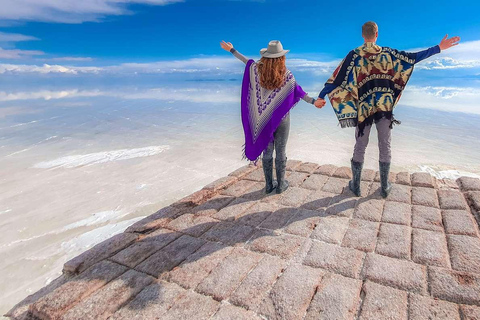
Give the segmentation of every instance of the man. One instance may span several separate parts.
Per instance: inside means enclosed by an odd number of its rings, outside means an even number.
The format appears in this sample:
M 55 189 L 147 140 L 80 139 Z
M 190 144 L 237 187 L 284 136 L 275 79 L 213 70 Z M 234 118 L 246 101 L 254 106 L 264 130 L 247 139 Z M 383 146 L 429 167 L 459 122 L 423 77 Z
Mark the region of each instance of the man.
M 415 64 L 433 55 L 458 44 L 460 37 L 455 37 L 448 39 L 448 34 L 443 38 L 440 44 L 423 51 L 412 53 L 378 46 L 376 42 L 378 35 L 378 28 L 375 22 L 367 22 L 362 27 L 362 36 L 365 41 L 363 45 L 351 51 L 339 65 L 319 95 L 316 105 L 321 106 L 327 93 L 342 128 L 349 127 L 356 127 L 356 142 L 351 163 L 353 177 L 349 184 L 350 190 L 357 196 L 361 195 L 360 184 L 365 152 L 368 143 L 371 126 L 375 123 L 378 132 L 379 154 L 379 165 L 381 181 L 381 195 L 386 199 L 392 187 L 388 181 L 390 168 L 391 156 L 390 144 L 391 140 L 391 130 L 394 123 L 401 123 L 393 118 L 393 110 L 401 95 L 409 79 Z

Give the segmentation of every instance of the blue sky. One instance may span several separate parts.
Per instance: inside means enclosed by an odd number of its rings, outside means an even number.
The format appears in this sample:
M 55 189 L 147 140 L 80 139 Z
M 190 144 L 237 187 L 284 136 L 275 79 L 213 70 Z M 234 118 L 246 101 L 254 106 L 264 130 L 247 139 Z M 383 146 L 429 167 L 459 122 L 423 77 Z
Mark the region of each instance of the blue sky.
M 15 108 L 20 101 L 35 100 L 90 98 L 101 96 L 114 96 L 118 98 L 146 97 L 150 99 L 187 101 L 189 89 L 199 90 L 198 97 L 205 97 L 206 101 L 231 102 L 238 98 L 239 82 L 243 70 L 242 65 L 219 47 L 220 40 L 230 41 L 243 53 L 253 58 L 258 58 L 258 51 L 272 39 L 279 39 L 291 51 L 286 62 L 303 86 L 315 96 L 321 89 L 322 85 L 349 50 L 361 44 L 361 25 L 368 20 L 376 20 L 380 29 L 379 44 L 405 50 L 417 50 L 438 44 L 445 34 L 461 36 L 462 41 L 460 45 L 419 64 L 401 102 L 412 106 L 480 113 L 480 26 L 478 18 L 480 2 L 462 0 L 445 5 L 437 1 L 426 0 L 418 4 L 398 2 L 372 6 L 367 2 L 351 1 L 334 1 L 327 3 L 310 0 L 286 1 L 153 0 L 0 0 L 0 107 Z M 179 90 L 176 96 L 170 94 L 172 86 Z
M 85 57 L 110 61 L 152 61 L 158 59 L 175 59 L 201 55 L 211 55 L 220 54 L 218 44 L 221 39 L 228 39 L 247 54 L 255 54 L 271 39 L 279 39 L 296 54 L 322 54 L 340 57 L 361 42 L 360 29 L 363 22 L 374 19 L 380 26 L 380 44 L 404 49 L 430 46 L 438 43 L 445 33 L 460 35 L 463 41 L 479 40 L 480 26 L 478 19 L 479 1 L 457 1 L 445 6 L 436 1 L 425 0 L 411 8 L 398 1 L 398 10 L 393 3 L 375 8 L 357 1 L 332 1 L 328 3 L 310 0 L 282 1 L 238 1 L 186 0 L 182 2 L 163 0 L 138 0 L 131 4 L 127 1 L 22 0 L 16 1 L 4 0 L 0 15 L 2 32 L 20 34 L 38 39 L 7 44 L 7 47 L 23 50 L 43 51 L 47 57 Z M 44 58 L 37 54 L 36 58 Z

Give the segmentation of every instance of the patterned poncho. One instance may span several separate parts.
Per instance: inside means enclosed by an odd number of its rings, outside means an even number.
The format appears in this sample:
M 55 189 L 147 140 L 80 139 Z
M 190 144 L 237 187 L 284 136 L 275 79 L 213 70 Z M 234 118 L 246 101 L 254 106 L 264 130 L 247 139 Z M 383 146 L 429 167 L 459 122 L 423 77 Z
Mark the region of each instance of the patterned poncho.
M 383 117 L 392 120 L 393 110 L 412 73 L 416 57 L 416 53 L 409 53 L 385 47 L 381 47 L 373 43 L 368 42 L 361 46 L 351 51 L 336 69 L 327 83 L 333 84 L 336 88 L 328 94 L 331 103 L 342 127 L 359 127 L 359 135 L 363 135 L 364 127 Z
M 257 64 L 253 60 L 249 60 L 246 65 L 242 86 L 241 109 L 242 120 L 245 137 L 245 143 L 244 156 L 252 161 L 256 161 L 269 144 L 274 138 L 274 133 L 283 119 L 298 101 L 306 95 L 302 88 L 297 84 L 292 73 L 287 70 L 284 83 L 281 87 L 273 90 L 268 90 L 261 87 L 260 84 Z

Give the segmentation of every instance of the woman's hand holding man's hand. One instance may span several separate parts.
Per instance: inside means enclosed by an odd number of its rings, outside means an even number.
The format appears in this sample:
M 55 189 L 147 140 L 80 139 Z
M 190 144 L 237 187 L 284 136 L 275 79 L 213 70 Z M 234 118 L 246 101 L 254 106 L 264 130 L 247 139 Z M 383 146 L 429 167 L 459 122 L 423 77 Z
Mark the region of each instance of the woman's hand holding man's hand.
M 315 107 L 319 108 L 319 109 L 325 106 L 326 102 L 324 99 L 318 98 L 315 102 L 315 104 L 314 102 Z

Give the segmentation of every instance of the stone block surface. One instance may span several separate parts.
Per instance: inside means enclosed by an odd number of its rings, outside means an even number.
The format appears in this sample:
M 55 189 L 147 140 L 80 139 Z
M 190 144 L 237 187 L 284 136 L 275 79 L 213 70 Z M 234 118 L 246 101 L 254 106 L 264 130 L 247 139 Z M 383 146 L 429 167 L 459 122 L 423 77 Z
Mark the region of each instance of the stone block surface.
M 321 216 L 323 215 L 323 212 L 308 210 L 304 209 L 300 209 L 287 223 L 287 224 L 283 229 L 284 232 L 304 237 L 309 237 L 313 230 L 317 225 Z
M 461 235 L 448 235 L 447 237 L 451 258 L 452 268 L 459 271 L 463 271 L 476 273 L 480 274 L 480 239 L 476 237 L 473 237 Z
M 318 241 L 313 241 L 311 248 L 303 262 L 306 265 L 317 267 L 341 274 L 348 277 L 355 278 L 359 278 L 365 253 L 361 251 L 332 244 L 330 244 Z
M 316 169 L 319 168 L 319 165 L 315 163 L 309 162 L 304 162 L 299 165 L 299 166 L 295 168 L 295 171 L 303 172 L 311 174 L 311 173 L 315 172 Z
M 380 221 L 382 216 L 384 204 L 385 202 L 382 200 L 370 199 L 366 200 L 362 199 L 359 200 L 355 209 L 353 217 L 358 219 L 362 219 L 376 222 Z
M 348 184 L 349 179 L 344 179 L 332 177 L 330 177 L 322 188 L 323 191 L 331 193 L 340 194 L 342 193 L 344 189 Z
M 365 220 L 361 219 L 351 219 L 347 230 L 342 242 L 342 246 L 344 246 L 368 252 L 374 251 L 376 243 L 377 233 L 378 233 L 379 223 Z
M 179 217 L 171 221 L 167 226 L 167 228 L 186 234 L 196 237 L 200 236 L 214 225 L 220 221 L 207 216 L 200 216 L 192 214 L 184 214 Z
M 301 185 L 302 188 L 314 190 L 318 190 L 322 188 L 328 179 L 328 176 L 324 175 L 317 174 L 313 174 L 306 178 L 306 179 Z
M 272 289 L 269 293 L 262 301 L 263 301 L 259 308 L 259 312 L 270 319 L 300 319 L 304 316 L 306 311 L 325 272 L 321 270 L 302 265 L 292 264 L 285 271 L 274 285 Z
M 328 176 L 332 176 L 332 174 L 336 171 L 338 167 L 335 166 L 330 164 L 325 164 L 327 165 L 322 165 L 317 168 L 314 172 L 314 173 Z
M 446 269 L 435 267 L 429 267 L 428 271 L 429 275 L 431 295 L 436 298 L 449 301 L 456 303 L 460 303 L 480 305 L 480 275 Z
M 319 189 L 317 189 L 306 198 L 302 207 L 306 209 L 313 210 L 321 211 L 328 207 L 330 203 L 332 200 L 336 195 L 332 193 L 325 192 Z
M 425 294 L 427 289 L 426 272 L 426 267 L 409 261 L 387 257 L 373 253 L 368 253 L 364 263 L 363 273 L 366 278 L 377 283 L 388 286 L 394 287 L 399 289 L 421 294 Z
M 94 246 L 94 247 L 65 263 L 62 271 L 69 274 L 78 274 L 100 261 L 110 257 L 134 242 L 139 238 L 139 234 L 125 233 L 120 233 Z
M 166 229 L 161 228 L 148 235 L 139 241 L 122 250 L 109 259 L 120 264 L 133 268 L 156 252 L 158 251 L 181 236 L 181 233 Z
M 477 178 L 467 177 L 464 176 L 457 179 L 457 182 L 459 186 L 462 191 L 480 191 L 480 179 Z
M 411 182 L 412 186 L 434 188 L 434 179 L 430 174 L 423 172 L 416 172 L 411 175 Z
M 135 223 L 126 229 L 125 233 L 147 233 L 165 226 L 173 219 L 179 215 L 183 213 L 182 209 L 171 206 L 169 206 L 159 210 L 155 213 Z
M 267 253 L 273 255 L 278 256 L 284 259 L 288 259 L 292 258 L 299 249 L 304 242 L 305 242 L 305 238 L 287 234 L 284 234 L 277 232 L 269 230 L 257 230 L 254 234 L 250 240 L 245 246 L 250 250 L 263 253 Z
M 183 296 L 187 291 L 175 284 L 163 281 L 155 281 L 144 289 L 132 300 L 116 312 L 110 319 L 115 320 L 150 320 L 157 319 L 165 314 L 179 298 Z
M 161 319 L 164 320 L 188 320 L 193 319 L 206 320 L 211 318 L 219 308 L 220 304 L 216 301 L 210 297 L 202 295 L 192 291 L 187 291 L 184 295 L 179 298 Z
M 411 185 L 411 181 L 410 174 L 407 172 L 399 172 L 396 177 L 396 183 L 398 184 L 407 185 Z
M 147 286 L 153 282 L 153 278 L 145 274 L 133 270 L 129 270 L 121 276 L 108 284 L 72 308 L 62 316 L 62 319 L 70 320 L 83 319 L 90 319 L 94 320 L 101 319 L 106 319 L 113 315 L 117 310 L 135 296 Z
M 459 309 L 457 305 L 453 303 L 427 297 L 422 296 L 417 294 L 409 294 L 409 311 L 410 319 L 415 320 L 433 319 L 444 320 L 460 320 Z
M 223 304 L 215 315 L 210 320 L 226 320 L 224 319 L 233 320 L 262 320 L 257 314 L 251 311 L 242 308 L 227 304 Z
M 387 198 L 387 200 L 409 204 L 411 203 L 411 196 L 412 198 L 411 191 L 411 187 L 405 185 L 397 184 L 393 184 L 392 187 L 391 191 Z
M 447 234 L 467 235 L 475 237 L 478 237 L 478 227 L 476 223 L 472 214 L 465 210 L 443 210 L 442 213 L 445 230 Z
M 258 306 L 261 304 L 262 300 L 272 287 L 278 277 L 284 269 L 286 265 L 286 261 L 274 256 L 264 255 L 257 265 L 245 278 L 240 285 L 231 296 L 229 300 L 233 304 L 252 310 L 258 310 Z
M 170 271 L 203 245 L 206 244 L 204 240 L 192 237 L 187 235 L 183 235 L 159 251 L 155 253 L 137 266 L 136 265 L 136 270 L 143 272 L 158 278 L 162 273 Z
M 410 259 L 411 245 L 411 228 L 407 226 L 386 223 L 382 223 L 380 226 L 375 252 L 383 255 L 395 258 L 402 259 Z
M 418 187 L 413 187 L 412 190 L 412 204 L 438 208 L 439 206 L 437 195 L 437 191 L 436 190 L 432 188 Z
M 390 201 L 386 201 L 385 204 L 381 221 L 384 222 L 409 226 L 411 225 L 412 207 L 411 205 L 403 203 L 399 203 Z
M 417 263 L 427 265 L 445 267 L 450 268 L 450 263 L 446 240 L 444 233 L 420 229 L 413 229 L 412 238 L 412 260 Z
M 283 228 L 292 217 L 297 213 L 298 209 L 288 207 L 284 207 L 278 209 L 268 216 L 259 226 L 261 228 L 275 230 Z
M 309 176 L 309 174 L 307 173 L 294 171 L 290 172 L 287 171 L 286 176 L 287 181 L 288 181 L 290 186 L 293 187 L 300 187 Z
M 467 204 L 464 197 L 462 193 L 456 190 L 438 190 L 438 194 L 440 207 L 442 209 L 453 209 L 464 210 L 468 208 Z
M 470 191 L 466 193 L 466 196 L 468 200 L 468 202 L 472 209 L 476 211 L 476 212 L 480 212 L 480 192 L 478 191 Z
M 442 220 L 441 211 L 435 208 L 422 206 L 413 206 L 412 211 L 412 227 L 417 228 L 425 229 L 434 231 L 443 232 L 444 229 Z
M 329 203 L 327 208 L 325 210 L 325 214 L 328 216 L 338 216 L 351 218 L 353 215 L 355 207 L 357 203 L 357 199 L 340 195 L 337 195 L 332 197 Z
M 362 320 L 386 319 L 395 320 L 408 320 L 408 297 L 407 292 L 384 286 L 368 281 L 363 285 L 363 289 L 365 295 L 359 319 Z
M 349 218 L 332 216 L 328 216 L 326 217 L 320 217 L 316 227 L 313 231 L 310 236 L 313 239 L 319 240 L 330 243 L 337 244 L 341 244 L 349 224 Z
M 340 167 L 331 175 L 334 177 L 346 179 L 352 179 L 352 173 L 351 168 L 347 167 L 343 166 L 345 167 Z
M 260 254 L 248 251 L 241 248 L 236 248 L 197 286 L 196 291 L 205 295 L 209 295 L 218 301 L 228 298 L 233 291 L 238 287 L 244 278 L 252 268 L 254 268 L 262 257 Z
M 187 289 L 194 288 L 207 277 L 210 273 L 224 258 L 230 254 L 233 249 L 233 247 L 226 246 L 222 244 L 213 242 L 208 242 L 190 256 L 178 266 L 171 271 L 163 275 L 162 278 L 170 282 L 173 282 Z
M 362 285 L 361 281 L 348 278 L 335 274 L 329 273 L 323 278 L 314 297 L 311 302 L 304 319 L 306 320 L 321 319 L 354 319 L 357 313 L 357 308 L 359 304 L 360 296 L 360 292 Z
M 236 217 L 240 215 L 252 206 L 254 205 L 254 202 L 248 200 L 243 198 L 237 198 L 228 205 L 211 216 L 213 218 L 219 220 L 232 221 L 236 219 Z
M 234 222 L 227 221 L 223 221 L 216 224 L 201 236 L 204 239 L 211 241 L 215 241 L 223 243 L 229 245 L 241 246 L 250 238 L 254 231 L 253 227 Z
M 465 305 L 461 305 L 460 307 L 462 315 L 463 315 L 463 320 L 479 320 L 480 318 L 480 307 Z
M 92 266 L 81 274 L 52 291 L 41 298 L 30 306 L 30 312 L 36 317 L 46 319 L 59 319 L 69 310 L 106 284 L 117 277 L 126 272 L 128 268 L 109 261 L 102 261 Z

